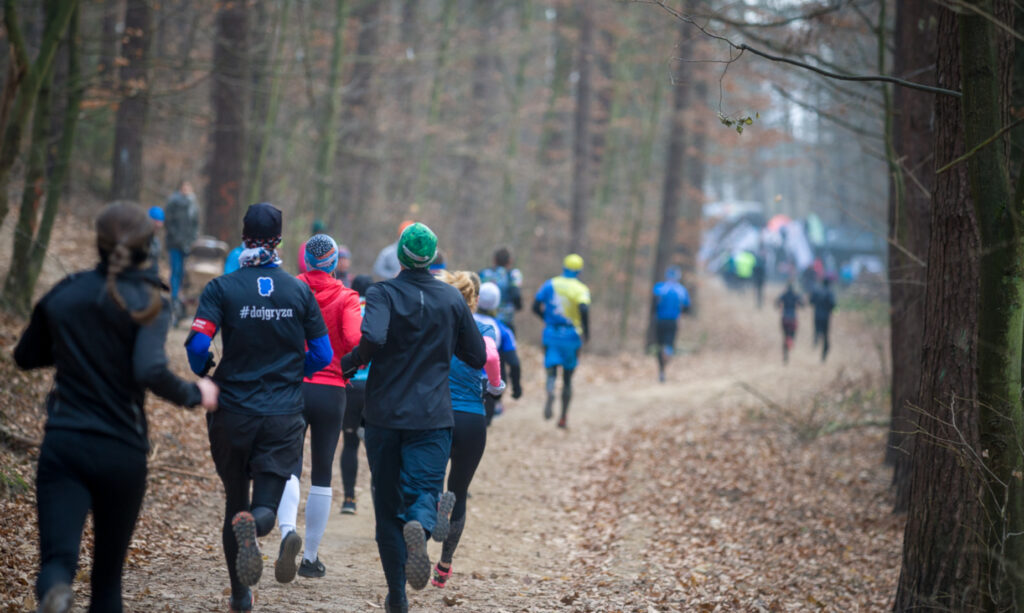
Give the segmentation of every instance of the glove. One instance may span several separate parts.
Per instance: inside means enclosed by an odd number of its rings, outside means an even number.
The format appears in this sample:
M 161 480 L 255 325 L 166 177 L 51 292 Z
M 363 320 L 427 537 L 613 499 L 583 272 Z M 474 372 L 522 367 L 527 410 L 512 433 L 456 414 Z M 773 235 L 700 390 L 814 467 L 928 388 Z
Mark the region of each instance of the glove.
M 211 352 L 210 354 L 209 352 L 207 360 L 203 368 L 201 373 L 199 373 L 199 377 L 206 377 L 216 364 L 216 363 Z
M 522 395 L 522 389 L 520 385 L 515 385 L 514 383 L 511 397 L 514 399 L 519 399 Z
M 347 379 L 352 378 L 358 370 L 360 365 L 356 363 L 356 361 L 351 352 L 342 357 L 340 361 L 340 365 L 342 372 L 342 376 Z
M 506 385 L 504 381 L 501 381 L 500 385 L 496 387 L 491 385 L 488 381 L 486 388 L 487 393 L 495 397 L 500 397 L 505 390 L 506 389 Z

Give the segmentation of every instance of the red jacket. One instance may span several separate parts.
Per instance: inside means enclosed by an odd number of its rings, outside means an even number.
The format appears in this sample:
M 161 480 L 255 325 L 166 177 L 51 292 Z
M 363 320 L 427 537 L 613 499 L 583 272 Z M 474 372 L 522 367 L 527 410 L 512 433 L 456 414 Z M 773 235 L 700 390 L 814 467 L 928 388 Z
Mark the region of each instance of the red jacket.
M 362 319 L 359 296 L 357 292 L 346 287 L 338 280 L 326 273 L 318 270 L 312 270 L 297 277 L 309 285 L 319 305 L 324 320 L 327 326 L 330 343 L 333 350 L 333 358 L 326 367 L 303 381 L 313 383 L 338 386 L 346 386 L 347 380 L 341 374 L 340 359 L 354 348 L 359 343 L 361 336 L 360 330 Z

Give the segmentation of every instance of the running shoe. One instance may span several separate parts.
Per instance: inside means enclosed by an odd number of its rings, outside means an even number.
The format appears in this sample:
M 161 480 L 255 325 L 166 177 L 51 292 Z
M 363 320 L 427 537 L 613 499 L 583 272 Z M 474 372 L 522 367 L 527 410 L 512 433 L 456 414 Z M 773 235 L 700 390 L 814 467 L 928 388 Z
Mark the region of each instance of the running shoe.
M 297 572 L 297 575 L 308 578 L 320 578 L 324 577 L 326 573 L 324 564 L 318 558 L 312 562 L 304 558 L 303 558 Z
M 232 613 L 245 613 L 253 611 L 254 597 L 252 591 L 247 589 L 245 595 L 236 599 L 233 595 L 229 600 L 229 608 Z
M 414 589 L 419 590 L 424 588 L 429 581 L 431 569 L 426 543 L 425 532 L 420 522 L 413 520 L 405 524 L 403 528 L 403 534 L 407 550 L 407 557 L 405 568 L 408 583 Z
M 348 514 L 352 515 L 356 514 L 356 499 L 352 497 L 345 497 L 343 503 L 341 507 L 341 514 Z
M 280 583 L 287 583 L 293 580 L 297 571 L 296 562 L 296 558 L 299 554 L 302 543 L 301 537 L 292 529 L 284 538 L 281 543 L 278 557 L 275 563 L 275 579 Z
M 47 591 L 38 609 L 39 613 L 66 613 L 71 610 L 73 603 L 73 593 L 69 585 L 64 583 L 59 583 L 50 587 Z
M 435 542 L 444 542 L 448 535 L 450 530 L 450 516 L 455 504 L 456 498 L 453 492 L 447 491 L 442 494 L 438 503 L 438 512 L 435 527 L 432 533 L 432 537 Z
M 560 418 L 557 424 L 557 427 L 562 429 L 566 429 L 567 427 L 567 422 L 566 418 L 562 417 L 563 418 Z
M 434 568 L 433 575 L 431 582 L 432 585 L 438 588 L 444 588 L 448 579 L 451 576 L 452 570 L 451 564 L 447 570 L 442 569 L 438 563 Z
M 409 613 L 409 606 L 407 600 L 401 603 L 396 605 L 390 605 L 390 595 L 385 597 L 384 604 L 384 609 L 386 613 Z
M 553 411 L 554 395 L 548 393 L 544 408 L 544 420 L 550 420 L 553 416 Z
M 236 558 L 236 572 L 241 583 L 248 586 L 257 584 L 261 576 L 263 563 L 262 556 L 258 546 L 255 519 L 249 511 L 241 511 L 234 516 L 231 522 L 232 529 L 238 546 L 238 552 Z

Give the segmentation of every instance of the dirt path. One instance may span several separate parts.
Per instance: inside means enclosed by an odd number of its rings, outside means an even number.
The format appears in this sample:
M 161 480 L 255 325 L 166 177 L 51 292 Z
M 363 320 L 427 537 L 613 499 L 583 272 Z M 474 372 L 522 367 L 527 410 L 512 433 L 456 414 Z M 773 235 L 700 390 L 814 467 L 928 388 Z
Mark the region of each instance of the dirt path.
M 835 326 L 836 348 L 824 366 L 810 349 L 809 313 L 804 313 L 795 353 L 788 367 L 780 363 L 777 314 L 769 309 L 759 312 L 748 309 L 749 296 L 740 299 L 708 290 L 700 328 L 685 322 L 684 343 L 701 344 L 700 352 L 677 359 L 667 384 L 656 383 L 653 359 L 626 358 L 622 363 L 584 355 L 568 431 L 560 431 L 540 417 L 543 385 L 536 352 L 527 352 L 527 396 L 510 406 L 489 431 L 487 450 L 472 486 L 466 529 L 448 588 L 409 591 L 412 611 L 530 611 L 573 610 L 572 600 L 562 600 L 570 589 L 569 560 L 591 534 L 574 505 L 573 489 L 583 485 L 596 456 L 608 451 L 627 430 L 673 418 L 701 415 L 699 436 L 717 436 L 715 412 L 733 425 L 738 412 L 761 404 L 736 383 L 747 382 L 782 404 L 804 400 L 841 372 L 879 371 L 877 343 L 885 336 L 882 329 L 866 335 L 854 316 L 839 315 Z M 319 552 L 329 574 L 321 580 L 298 579 L 283 586 L 272 581 L 272 566 L 279 538 L 276 531 L 263 541 L 268 566 L 257 592 L 257 611 L 362 611 L 379 607 L 386 590 L 375 546 L 365 455 L 361 454 L 358 515 L 339 516 L 340 478 L 335 472 L 335 509 Z M 198 505 L 180 508 L 180 517 L 159 518 L 179 525 L 195 544 L 186 558 L 158 559 L 143 568 L 126 573 L 125 600 L 130 611 L 225 611 L 227 581 L 220 546 L 220 493 Z M 629 578 L 639 571 L 629 555 L 645 547 L 647 535 L 641 525 L 617 535 L 616 562 L 607 574 Z M 431 556 L 439 555 L 439 544 L 430 543 Z M 303 481 L 303 500 L 308 489 L 308 468 Z

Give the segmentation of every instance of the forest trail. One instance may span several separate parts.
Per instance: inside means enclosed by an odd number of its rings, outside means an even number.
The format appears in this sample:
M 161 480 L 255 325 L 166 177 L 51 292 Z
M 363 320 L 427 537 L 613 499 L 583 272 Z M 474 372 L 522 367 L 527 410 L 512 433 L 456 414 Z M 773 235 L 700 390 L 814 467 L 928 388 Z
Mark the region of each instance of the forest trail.
M 663 421 L 680 418 L 694 421 L 690 438 L 717 440 L 745 414 L 762 410 L 765 405 L 739 384 L 748 384 L 783 406 L 802 404 L 842 373 L 880 375 L 878 343 L 883 343 L 888 330 L 866 326 L 858 314 L 839 313 L 833 325 L 833 353 L 824 365 L 811 347 L 811 312 L 802 310 L 796 348 L 788 365 L 781 364 L 778 312 L 766 305 L 760 312 L 752 308 L 752 295 L 727 295 L 716 287 L 705 288 L 700 320 L 682 320 L 681 345 L 699 346 L 699 351 L 679 357 L 671 366 L 668 383 L 657 384 L 654 358 L 629 358 L 622 362 L 599 356 L 583 355 L 567 432 L 542 419 L 543 379 L 537 351 L 525 351 L 523 399 L 506 402 L 506 411 L 489 430 L 487 449 L 472 485 L 466 528 L 448 587 L 409 591 L 412 611 L 518 611 L 589 610 L 577 602 L 579 575 L 570 577 L 573 557 L 590 546 L 597 528 L 587 525 L 587 510 L 580 507 L 578 493 L 591 479 L 596 457 L 608 455 L 634 427 L 655 428 Z M 297 579 L 285 585 L 274 583 L 272 567 L 279 541 L 277 529 L 261 542 L 267 561 L 256 601 L 256 611 L 363 611 L 380 607 L 386 590 L 375 543 L 365 454 L 360 450 L 358 515 L 340 516 L 340 477 L 335 463 L 333 513 L 319 552 L 328 572 L 323 579 Z M 199 546 L 190 547 L 185 555 L 158 559 L 126 572 L 125 600 L 128 611 L 225 611 L 227 577 L 220 542 L 222 495 L 217 488 L 198 505 L 178 508 L 180 516 L 159 518 L 183 529 Z M 649 530 L 640 522 L 627 523 L 615 536 L 615 564 L 604 567 L 601 585 L 629 584 L 641 570 L 638 553 L 651 546 Z M 308 487 L 308 458 L 299 517 L 299 533 L 304 531 L 303 507 Z M 653 609 L 634 605 L 625 610 L 687 610 L 685 604 Z M 439 555 L 440 544 L 429 544 L 432 559 Z

